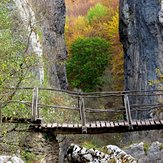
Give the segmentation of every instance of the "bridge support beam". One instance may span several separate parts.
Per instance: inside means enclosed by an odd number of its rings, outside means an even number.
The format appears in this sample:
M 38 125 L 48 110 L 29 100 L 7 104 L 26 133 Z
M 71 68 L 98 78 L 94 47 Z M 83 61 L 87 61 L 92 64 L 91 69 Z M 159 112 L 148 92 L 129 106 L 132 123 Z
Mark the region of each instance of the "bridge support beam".
M 2 124 L 2 108 L 0 103 L 0 124 Z

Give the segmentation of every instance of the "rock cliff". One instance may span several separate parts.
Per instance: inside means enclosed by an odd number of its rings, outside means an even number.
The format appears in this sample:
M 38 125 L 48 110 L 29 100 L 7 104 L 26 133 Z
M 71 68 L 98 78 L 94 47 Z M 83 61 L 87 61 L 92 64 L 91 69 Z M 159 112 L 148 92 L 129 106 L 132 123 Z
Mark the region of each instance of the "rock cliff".
M 134 144 L 129 147 L 125 150 L 126 153 L 131 154 L 132 154 L 132 155 L 138 162 L 139 163 L 162 163 L 163 161 L 163 144 L 158 142 L 154 142 L 151 144 L 149 144 L 142 142 L 138 144 Z
M 40 63 L 40 68 L 39 66 L 41 79 L 42 81 L 44 77 L 43 70 L 47 73 L 44 75 L 48 77 L 48 82 L 52 87 L 62 89 L 67 89 L 67 80 L 65 67 L 65 63 L 64 63 L 67 56 L 67 53 L 65 43 L 64 35 L 65 17 L 66 10 L 65 8 L 65 4 L 64 0 L 14 0 L 18 8 L 18 12 L 19 12 L 23 22 L 25 24 L 29 31 L 31 37 L 29 39 L 32 49 L 33 47 L 33 52 L 42 58 L 42 52 L 43 54 L 43 58 Z M 42 49 L 43 47 L 43 53 L 42 51 L 41 47 Z M 41 50 L 41 55 L 40 53 Z
M 63 89 L 67 89 L 67 80 L 66 75 L 65 64 L 64 63 L 67 56 L 67 53 L 65 43 L 64 35 L 65 17 L 66 10 L 65 8 L 65 4 L 64 0 L 59 0 L 61 1 L 55 0 L 41 0 L 33 3 L 37 4 L 35 3 L 42 4 L 40 8 L 43 7 L 43 9 L 39 14 L 41 15 L 41 19 L 43 20 L 41 24 L 43 32 L 43 40 L 45 57 L 47 60 L 47 66 L 49 82 L 52 87 L 60 88 Z
M 163 7 L 163 0 L 138 0 L 140 1 L 132 0 L 120 0 L 120 38 L 123 45 L 125 62 L 124 64 L 125 72 L 125 90 L 151 90 L 159 87 L 161 85 L 151 84 L 151 82 L 161 79 L 159 75 L 163 73 L 163 38 Z M 131 103 L 151 103 L 155 101 L 155 99 L 151 97 L 142 98 L 139 97 L 135 98 L 130 98 Z M 149 116 L 145 110 L 143 114 L 139 114 L 133 113 L 133 118 L 148 118 Z
M 163 161 L 163 144 L 156 141 L 150 144 L 149 144 L 142 142 L 137 144 L 133 144 L 123 150 L 122 150 L 118 147 L 114 145 L 109 145 L 103 148 L 102 149 L 103 152 L 100 151 L 95 149 L 87 149 L 77 145 L 72 144 L 68 149 L 67 153 L 67 157 L 68 163 L 78 162 L 79 163 L 100 163 L 98 162 L 107 163 L 154 163 L 162 163 Z
M 130 155 L 129 155 L 116 146 L 111 145 L 105 146 L 103 150 L 106 152 L 103 152 L 93 148 L 91 149 L 87 149 L 77 145 L 72 144 L 68 149 L 67 154 L 67 159 L 68 163 L 136 163 L 135 159 Z
M 0 156 L 0 163 L 24 163 L 24 161 L 19 158 L 15 156 Z

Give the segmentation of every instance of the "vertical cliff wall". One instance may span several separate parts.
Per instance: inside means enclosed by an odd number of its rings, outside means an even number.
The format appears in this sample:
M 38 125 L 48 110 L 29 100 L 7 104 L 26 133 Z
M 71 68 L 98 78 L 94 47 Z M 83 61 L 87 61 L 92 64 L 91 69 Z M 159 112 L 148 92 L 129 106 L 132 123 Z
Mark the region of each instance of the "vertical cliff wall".
M 40 41 L 39 37 L 37 33 L 34 29 L 35 29 L 37 25 L 36 20 L 35 14 L 27 0 L 13 0 L 16 6 L 17 12 L 20 16 L 21 21 L 22 20 L 25 30 L 26 32 L 27 30 L 27 44 L 30 44 L 26 46 L 29 48 L 27 50 L 31 52 L 29 53 L 34 53 L 37 57 L 39 62 L 37 68 L 33 69 L 37 77 L 36 77 L 39 81 L 39 82 L 41 86 L 44 80 L 44 71 L 43 54 L 43 48 Z
M 125 71 L 125 90 L 150 90 L 155 89 L 159 85 L 149 84 L 152 80 L 153 81 L 159 80 L 159 75 L 163 73 L 163 0 L 120 0 L 120 38 L 124 48 L 124 53 L 125 63 L 124 67 Z M 155 100 L 151 97 L 143 98 L 138 97 L 134 99 L 130 98 L 131 103 L 151 103 Z M 138 114 L 137 116 L 142 118 L 148 116 L 145 111 L 144 114 L 140 115 Z M 133 114 L 134 118 L 136 118 L 136 114 Z
M 27 28 L 30 34 L 30 44 L 32 48 L 34 53 L 38 55 L 40 61 L 39 65 L 39 78 L 40 82 L 42 82 L 44 78 L 44 70 L 46 72 L 50 86 L 54 87 L 55 88 L 67 89 L 67 82 L 65 66 L 64 62 L 67 56 L 66 48 L 64 38 L 65 15 L 66 10 L 65 9 L 65 4 L 64 0 L 14 0 L 15 3 L 17 7 L 25 27 Z M 44 56 L 43 63 L 42 61 L 42 53 Z
M 42 29 L 43 35 L 43 43 L 45 59 L 47 70 L 50 85 L 56 88 L 67 89 L 67 82 L 65 66 L 64 62 L 67 56 L 66 48 L 65 43 L 64 36 L 65 16 L 66 11 L 65 7 L 65 3 L 64 0 L 27 0 L 29 1 L 37 16 L 37 18 Z
M 50 2 L 45 3 L 47 4 L 47 11 L 45 15 L 43 15 L 44 20 L 43 27 L 44 44 L 47 49 L 47 55 L 48 65 L 49 81 L 51 85 L 55 87 L 55 84 L 59 83 L 59 84 L 60 88 L 65 89 L 67 88 L 67 84 L 66 75 L 65 66 L 64 62 L 67 56 L 67 55 L 64 38 L 65 15 L 66 10 L 65 9 L 65 4 L 64 0 L 59 0 L 61 1 L 55 0 Z M 57 74 L 58 80 L 57 82 L 56 75 L 54 75 Z M 55 83 L 53 82 L 56 81 Z

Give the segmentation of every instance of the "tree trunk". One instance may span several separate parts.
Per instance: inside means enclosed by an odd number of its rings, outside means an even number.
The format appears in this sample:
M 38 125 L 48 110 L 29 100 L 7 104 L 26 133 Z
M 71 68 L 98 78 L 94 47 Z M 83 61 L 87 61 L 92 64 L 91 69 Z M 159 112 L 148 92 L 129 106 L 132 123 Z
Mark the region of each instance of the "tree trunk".
M 120 38 L 123 45 L 124 51 L 124 58 L 125 80 L 125 90 L 152 90 L 157 88 L 161 85 L 152 84 L 148 84 L 160 79 L 160 76 L 163 72 L 163 12 L 163 0 L 120 0 Z M 147 104 L 155 102 L 155 99 L 152 97 L 143 97 L 145 98 L 140 97 L 132 98 L 130 96 L 130 101 L 132 104 L 136 103 L 143 104 Z M 133 118 L 148 118 L 149 116 L 147 111 L 139 113 L 133 113 Z

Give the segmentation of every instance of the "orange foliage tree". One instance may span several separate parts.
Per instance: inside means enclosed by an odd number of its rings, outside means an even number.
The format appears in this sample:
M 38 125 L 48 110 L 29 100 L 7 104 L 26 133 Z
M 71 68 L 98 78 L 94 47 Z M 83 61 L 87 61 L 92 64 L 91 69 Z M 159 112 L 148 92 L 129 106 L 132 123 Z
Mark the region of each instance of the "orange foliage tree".
M 122 45 L 119 40 L 119 15 L 117 12 L 112 18 L 112 20 L 106 24 L 106 28 L 108 29 L 108 36 L 110 41 L 111 47 L 111 51 L 112 55 L 111 60 L 112 67 L 112 71 L 115 83 L 115 89 L 117 90 L 121 90 L 123 89 L 124 77 L 124 65 L 123 50 Z
M 111 13 L 113 11 L 111 10 L 117 8 L 118 4 L 119 4 L 119 0 L 65 0 L 67 11 L 68 18 L 69 17 L 74 17 L 83 16 L 87 15 L 87 13 L 90 8 L 91 7 L 98 3 L 100 3 L 108 7 L 108 11 L 109 9 Z
M 66 0 L 67 10 L 67 20 L 65 29 L 65 33 L 67 46 L 69 51 L 71 45 L 74 41 L 80 37 L 80 38 L 91 37 L 98 37 L 103 38 L 108 41 L 111 46 L 110 48 L 111 54 L 112 52 L 111 59 L 111 68 L 110 70 L 114 79 L 114 89 L 120 90 L 123 89 L 123 82 L 124 78 L 123 63 L 123 61 L 124 63 L 122 46 L 119 40 L 119 21 L 118 6 L 119 0 L 87 0 Z M 106 7 L 107 9 L 107 13 L 100 17 L 90 22 L 87 17 L 88 17 L 88 12 L 98 4 L 99 3 Z M 69 53 L 69 57 L 71 57 L 70 55 Z
M 83 38 L 87 36 L 90 30 L 91 32 L 92 28 L 88 23 L 87 20 L 84 16 L 79 16 L 77 17 L 72 17 L 74 18 L 70 17 L 71 18 L 67 17 L 65 28 L 66 43 L 68 51 L 69 52 L 70 47 L 73 42 L 78 38 Z

